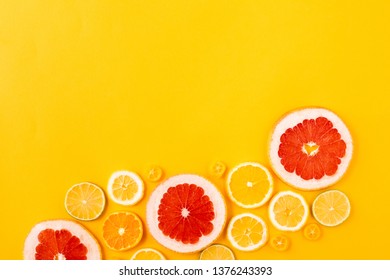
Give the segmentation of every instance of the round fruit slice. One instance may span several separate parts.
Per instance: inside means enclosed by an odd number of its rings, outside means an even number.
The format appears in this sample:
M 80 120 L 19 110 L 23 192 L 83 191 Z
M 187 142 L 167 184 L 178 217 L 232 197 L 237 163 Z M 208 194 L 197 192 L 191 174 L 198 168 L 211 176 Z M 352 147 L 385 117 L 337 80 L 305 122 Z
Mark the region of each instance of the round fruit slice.
M 223 162 L 219 161 L 217 161 L 213 163 L 210 168 L 210 174 L 215 177 L 220 178 L 223 176 L 226 170 L 226 166 Z
M 147 177 L 149 181 L 153 182 L 157 182 L 161 180 L 164 174 L 163 169 L 160 167 L 156 165 L 150 166 L 147 172 Z
M 177 252 L 186 253 L 199 251 L 206 247 L 216 240 L 222 232 L 226 219 L 226 208 L 224 200 L 220 192 L 212 183 L 200 176 L 183 174 L 175 176 L 168 179 L 156 187 L 149 199 L 146 210 L 147 224 L 152 235 L 159 243 L 167 248 Z
M 277 194 L 271 199 L 269 207 L 269 216 L 272 223 L 277 229 L 284 231 L 296 231 L 302 228 L 305 224 L 307 220 L 309 212 L 308 206 L 304 198 L 300 194 L 290 191 L 282 191 Z
M 268 240 L 268 229 L 266 224 L 263 219 L 251 213 L 244 213 L 235 216 L 230 220 L 227 231 L 228 240 L 230 241 L 234 248 L 238 249 L 242 251 L 252 251 L 257 249 L 263 246 Z
M 144 194 L 144 184 L 142 180 L 136 173 L 128 171 L 118 171 L 113 173 L 109 180 L 108 185 L 108 193 L 111 199 L 115 202 L 121 205 L 133 205 L 140 201 Z
M 32 228 L 25 241 L 24 248 L 24 259 L 29 260 L 100 260 L 102 256 L 100 246 L 96 240 L 88 230 L 76 222 L 64 220 L 49 220 L 37 224 Z
M 132 260 L 164 260 L 166 259 L 162 253 L 155 249 L 149 248 L 144 248 L 135 252 L 131 259 Z
M 350 133 L 347 127 L 337 115 L 327 109 L 319 108 L 307 108 L 295 111 L 285 116 L 278 122 L 273 131 L 270 143 L 269 155 L 272 167 L 277 175 L 284 181 L 294 187 L 304 190 L 315 190 L 327 187 L 337 182 L 345 173 L 349 165 L 352 155 L 353 145 Z
M 271 197 L 273 190 L 273 180 L 271 175 L 267 168 L 258 163 L 251 162 L 247 162 L 238 165 L 228 174 L 227 185 L 228 194 L 232 201 L 241 207 L 246 208 L 254 208 L 259 207 L 266 203 Z
M 312 210 L 314 218 L 321 224 L 327 226 L 336 226 L 342 223 L 349 217 L 350 211 L 351 206 L 348 198 L 343 192 L 336 190 L 332 190 L 321 193 L 317 196 L 314 201 L 312 206 Z
M 304 237 L 309 240 L 314 241 L 320 238 L 321 234 L 321 230 L 318 224 L 314 223 L 310 223 L 304 227 Z
M 278 251 L 285 251 L 289 248 L 290 242 L 289 238 L 283 235 L 281 235 L 280 234 L 272 237 L 270 241 L 271 247 Z
M 118 251 L 122 251 L 127 250 L 136 246 L 140 242 L 143 235 L 143 228 L 142 223 L 140 219 L 135 213 L 122 211 L 114 213 L 108 216 L 104 222 L 103 227 L 103 237 L 107 245 L 110 249 Z
M 218 244 L 215 244 L 208 247 L 201 252 L 199 260 L 235 260 L 235 257 L 231 249 L 230 249 L 226 246 Z
M 67 212 L 73 217 L 77 219 L 87 221 L 97 219 L 102 213 L 104 209 L 105 205 L 105 197 L 102 189 L 96 185 L 88 182 L 84 182 L 73 186 L 67 191 L 65 198 L 65 207 Z

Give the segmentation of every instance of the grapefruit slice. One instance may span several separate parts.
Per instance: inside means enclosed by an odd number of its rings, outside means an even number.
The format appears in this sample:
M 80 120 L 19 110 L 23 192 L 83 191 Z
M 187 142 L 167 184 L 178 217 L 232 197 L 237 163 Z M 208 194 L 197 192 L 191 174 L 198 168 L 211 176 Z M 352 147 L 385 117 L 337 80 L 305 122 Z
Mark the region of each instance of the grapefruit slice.
M 210 182 L 201 176 L 184 174 L 171 177 L 157 186 L 151 195 L 147 204 L 146 213 L 147 225 L 153 237 L 162 245 L 171 250 L 182 253 L 188 253 L 200 251 L 209 245 L 219 237 L 225 224 L 226 218 L 226 207 L 223 197 L 217 188 Z
M 301 190 L 316 190 L 324 188 L 334 184 L 341 179 L 348 167 L 353 153 L 353 145 L 351 136 L 349 130 L 340 118 L 335 113 L 323 108 L 304 108 L 306 109 L 297 110 L 283 117 L 276 125 L 273 131 L 270 142 L 269 155 L 272 167 L 277 175 L 286 183 Z
M 25 241 L 24 248 L 24 259 L 29 260 L 100 260 L 102 256 L 100 246 L 96 240 L 89 231 L 79 224 L 75 222 L 66 220 L 52 220 L 39 223 L 32 228 Z

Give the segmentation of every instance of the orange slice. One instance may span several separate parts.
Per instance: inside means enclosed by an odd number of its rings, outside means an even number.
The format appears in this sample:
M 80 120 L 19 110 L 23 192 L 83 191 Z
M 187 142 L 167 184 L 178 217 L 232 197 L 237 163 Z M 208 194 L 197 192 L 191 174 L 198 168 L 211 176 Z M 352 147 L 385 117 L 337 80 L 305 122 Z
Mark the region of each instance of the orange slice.
M 303 232 L 306 239 L 314 241 L 319 239 L 321 235 L 321 230 L 318 224 L 314 223 L 309 223 L 311 224 L 307 224 L 304 228 L 304 230 Z
M 161 180 L 164 174 L 163 170 L 160 166 L 154 165 L 150 167 L 149 168 L 147 171 L 147 179 L 152 182 L 157 182 Z
M 271 237 L 270 241 L 271 247 L 278 251 L 285 251 L 289 248 L 290 242 L 289 238 L 287 236 L 279 234 L 272 237 Z
M 108 193 L 111 199 L 115 202 L 121 205 L 133 205 L 139 202 L 143 198 L 144 192 L 144 184 L 142 180 L 136 173 L 128 171 L 118 171 L 113 173 L 109 180 L 108 185 Z
M 162 253 L 155 249 L 151 248 L 144 248 L 135 252 L 131 258 L 131 260 L 164 260 L 166 259 Z
M 226 170 L 226 166 L 223 162 L 219 161 L 217 161 L 213 163 L 210 168 L 210 174 L 215 177 L 220 178 L 224 175 Z
M 234 260 L 235 258 L 233 253 L 231 249 L 226 246 L 218 244 L 215 244 L 208 247 L 201 252 L 199 259 L 202 260 Z
M 307 204 L 303 196 L 297 193 L 290 191 L 282 191 L 277 194 L 271 199 L 269 207 L 269 216 L 272 223 L 277 229 L 284 231 L 296 231 L 302 228 L 305 224 L 307 220 L 309 213 L 309 209 Z
M 349 200 L 347 196 L 343 192 L 336 190 L 331 190 L 322 193 L 317 196 L 314 201 L 312 206 L 312 210 L 314 218 L 321 224 L 327 226 L 335 226 L 339 225 L 345 221 L 349 217 L 351 208 Z
M 273 190 L 273 180 L 271 175 L 267 168 L 258 163 L 250 162 L 246 162 L 240 164 L 232 169 L 228 176 L 227 183 L 227 191 L 231 200 L 239 206 L 245 208 L 256 208 L 265 204 L 271 197 Z
M 105 241 L 107 246 L 111 249 L 118 251 L 122 251 L 127 250 L 134 247 L 141 241 L 143 234 L 143 228 L 142 223 L 138 216 L 134 213 L 130 212 L 117 212 L 108 216 L 104 222 L 103 227 L 103 237 Z
M 87 221 L 97 219 L 102 213 L 104 209 L 105 205 L 105 197 L 102 189 L 96 185 L 88 182 L 84 182 L 73 186 L 67 191 L 65 198 L 65 207 L 68 214 L 75 218 L 79 220 Z

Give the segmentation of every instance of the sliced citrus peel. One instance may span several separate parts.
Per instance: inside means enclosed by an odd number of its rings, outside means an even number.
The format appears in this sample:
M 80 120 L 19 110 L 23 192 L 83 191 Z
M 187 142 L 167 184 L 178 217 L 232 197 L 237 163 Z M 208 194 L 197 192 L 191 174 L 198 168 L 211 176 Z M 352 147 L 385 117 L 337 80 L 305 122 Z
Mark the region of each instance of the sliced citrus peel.
M 224 245 L 220 244 L 213 244 L 202 251 L 199 258 L 201 260 L 234 260 L 235 258 L 234 254 L 231 249 Z
M 289 247 L 290 245 L 290 241 L 288 237 L 284 235 L 280 234 L 279 234 L 271 237 L 270 241 L 271 247 L 277 251 L 286 251 Z
M 305 226 L 303 232 L 305 238 L 312 241 L 318 240 L 321 236 L 321 230 L 318 224 L 314 223 L 310 223 Z
M 108 186 L 107 190 L 110 198 L 116 203 L 122 205 L 134 205 L 140 201 L 143 197 L 144 193 L 144 184 L 140 176 L 133 172 L 123 170 L 125 171 L 118 171 L 113 173 L 109 179 Z

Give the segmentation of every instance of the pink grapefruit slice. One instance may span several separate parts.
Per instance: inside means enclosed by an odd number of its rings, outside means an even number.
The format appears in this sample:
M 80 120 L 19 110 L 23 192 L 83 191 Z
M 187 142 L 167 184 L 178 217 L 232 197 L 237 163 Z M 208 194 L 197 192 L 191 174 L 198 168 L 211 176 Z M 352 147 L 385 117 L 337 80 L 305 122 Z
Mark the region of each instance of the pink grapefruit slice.
M 285 116 L 276 124 L 271 137 L 269 155 L 272 167 L 275 172 L 283 181 L 292 186 L 302 190 L 316 190 L 324 188 L 334 184 L 341 179 L 348 167 L 353 153 L 353 145 L 351 136 L 347 127 L 344 123 L 335 113 L 323 108 L 306 108 L 291 112 Z
M 211 182 L 200 176 L 183 174 L 171 177 L 157 186 L 148 200 L 146 212 L 147 225 L 153 237 L 162 245 L 171 250 L 182 253 L 188 253 L 200 251 L 215 241 L 220 235 L 224 227 L 226 220 L 226 208 L 224 199 L 220 192 Z
M 52 220 L 39 223 L 34 226 L 26 238 L 24 248 L 24 259 L 29 260 L 98 260 L 102 259 L 100 246 L 96 240 L 89 231 L 79 224 L 75 222 L 66 220 Z

